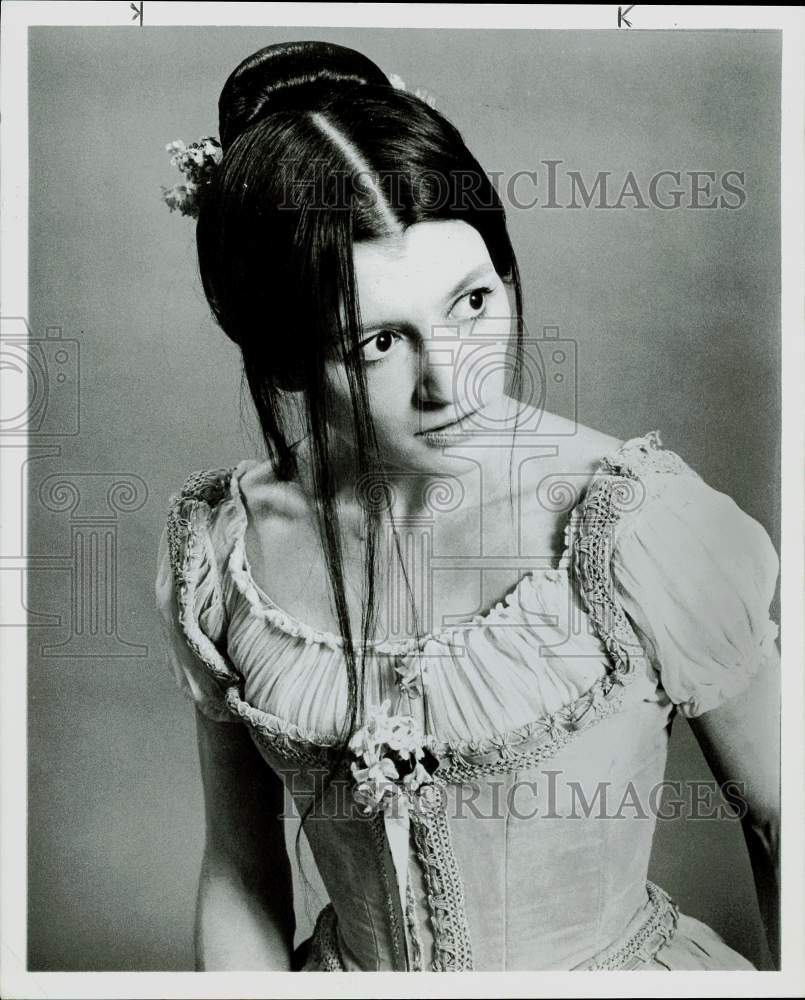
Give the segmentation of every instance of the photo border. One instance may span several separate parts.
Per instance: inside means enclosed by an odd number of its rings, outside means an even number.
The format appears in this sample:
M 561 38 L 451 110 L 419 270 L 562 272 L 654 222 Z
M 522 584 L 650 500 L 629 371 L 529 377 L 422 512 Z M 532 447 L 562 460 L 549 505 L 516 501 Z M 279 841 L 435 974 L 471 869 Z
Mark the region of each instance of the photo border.
M 774 30 L 782 32 L 781 228 L 782 304 L 781 568 L 782 738 L 782 971 L 691 973 L 630 972 L 588 973 L 583 972 L 423 973 L 346 973 L 334 978 L 331 973 L 139 972 L 27 972 L 26 793 L 26 630 L 0 628 L 0 817 L 0 928 L 2 935 L 0 994 L 9 997 L 172 997 L 435 996 L 450 993 L 477 996 L 764 996 L 801 995 L 805 988 L 803 897 L 805 817 L 802 761 L 805 757 L 805 689 L 803 685 L 803 405 L 801 385 L 805 365 L 802 312 L 802 276 L 805 271 L 803 213 L 803 118 L 804 15 L 795 7 L 636 6 L 629 9 L 630 27 L 616 25 L 624 10 L 613 5 L 425 4 L 156 3 L 145 0 L 142 31 L 170 25 L 270 25 L 364 27 L 614 30 Z M 2 218 L 0 296 L 4 316 L 28 317 L 28 95 L 27 28 L 34 25 L 124 26 L 132 21 L 132 3 L 28 3 L 9 0 L 3 4 L 1 77 L 0 214 Z M 7 525 L 16 506 L 5 490 L 0 497 L 0 520 Z M 0 481 L 7 482 L 6 455 L 0 447 Z M 22 412 L 25 400 L 8 400 L 11 412 Z

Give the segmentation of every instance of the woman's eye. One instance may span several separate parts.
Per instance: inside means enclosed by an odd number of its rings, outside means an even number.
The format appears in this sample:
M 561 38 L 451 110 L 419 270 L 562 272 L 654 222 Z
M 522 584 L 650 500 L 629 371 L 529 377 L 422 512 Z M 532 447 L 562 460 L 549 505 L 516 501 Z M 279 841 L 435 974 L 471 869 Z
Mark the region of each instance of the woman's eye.
M 363 360 L 369 363 L 381 360 L 390 353 L 397 342 L 400 335 L 391 330 L 384 330 L 363 343 L 360 348 Z
M 465 308 L 458 310 L 464 312 L 468 318 L 475 318 L 483 312 L 486 306 L 488 297 L 492 295 L 494 290 L 486 287 L 480 287 L 471 290 L 457 303 L 456 308 L 463 306 Z

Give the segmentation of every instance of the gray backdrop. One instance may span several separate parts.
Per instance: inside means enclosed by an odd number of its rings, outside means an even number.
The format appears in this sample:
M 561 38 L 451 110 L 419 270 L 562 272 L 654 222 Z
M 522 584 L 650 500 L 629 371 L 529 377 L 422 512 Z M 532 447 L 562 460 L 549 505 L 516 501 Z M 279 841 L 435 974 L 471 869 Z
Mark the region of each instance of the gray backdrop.
M 177 181 L 163 148 L 168 141 L 217 133 L 216 97 L 236 63 L 262 45 L 293 38 L 320 38 L 356 47 L 407 82 L 430 90 L 488 171 L 544 170 L 539 161 L 553 158 L 591 182 L 602 169 L 621 181 L 631 169 L 642 187 L 659 170 L 744 171 L 744 204 L 736 210 L 634 208 L 509 209 L 510 229 L 523 274 L 529 332 L 553 325 L 578 347 L 578 420 L 624 439 L 659 427 L 664 442 L 765 526 L 779 549 L 779 34 L 775 32 L 598 32 L 128 27 L 124 28 L 32 28 L 30 34 L 30 326 L 37 338 L 53 327 L 80 357 L 79 426 L 40 425 L 29 464 L 30 553 L 62 555 L 58 567 L 29 572 L 29 960 L 32 970 L 192 969 L 192 912 L 202 840 L 202 804 L 191 706 L 179 695 L 163 662 L 153 598 L 156 549 L 169 495 L 192 469 L 230 465 L 259 451 L 248 399 L 241 395 L 237 350 L 210 321 L 196 273 L 192 222 L 167 212 L 159 187 Z M 650 876 L 674 896 L 684 911 L 705 920 L 755 963 L 764 963 L 750 868 L 736 822 L 660 823 Z M 709 778 L 709 772 L 682 718 L 676 723 L 667 777 Z M 108 635 L 80 601 L 88 555 L 106 576 L 105 613 L 118 616 Z M 78 509 L 53 502 L 54 473 L 82 495 Z M 112 501 L 104 490 L 114 481 L 127 484 Z

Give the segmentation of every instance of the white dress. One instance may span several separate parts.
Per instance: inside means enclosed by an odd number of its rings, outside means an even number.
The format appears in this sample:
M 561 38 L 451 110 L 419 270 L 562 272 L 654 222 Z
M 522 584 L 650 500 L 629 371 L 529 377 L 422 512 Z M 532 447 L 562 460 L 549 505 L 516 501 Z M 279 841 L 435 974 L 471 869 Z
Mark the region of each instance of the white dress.
M 502 602 L 467 621 L 432 631 L 421 641 L 378 641 L 363 651 L 369 705 L 381 705 L 420 727 L 439 766 L 402 818 L 380 808 L 368 816 L 355 807 L 352 772 L 340 774 L 305 830 L 330 899 L 299 958 L 299 968 L 364 970 L 667 969 L 752 969 L 752 965 L 708 926 L 679 910 L 667 893 L 646 879 L 657 815 L 593 810 L 577 815 L 579 788 L 590 804 L 596 789 L 606 785 L 611 803 L 633 793 L 645 804 L 663 778 L 672 717 L 696 717 L 740 693 L 758 671 L 768 670 L 776 684 L 778 627 L 769 615 L 780 564 L 766 530 L 725 494 L 712 488 L 652 431 L 602 458 L 597 473 L 568 515 L 561 561 L 526 572 Z M 156 592 L 173 674 L 200 711 L 223 723 L 245 725 L 267 763 L 282 777 L 301 811 L 310 799 L 317 771 L 331 763 L 347 692 L 341 638 L 294 619 L 255 584 L 244 549 L 246 515 L 239 479 L 256 461 L 247 459 L 228 469 L 193 474 L 173 501 L 159 547 Z M 428 716 L 424 714 L 418 666 L 426 666 Z

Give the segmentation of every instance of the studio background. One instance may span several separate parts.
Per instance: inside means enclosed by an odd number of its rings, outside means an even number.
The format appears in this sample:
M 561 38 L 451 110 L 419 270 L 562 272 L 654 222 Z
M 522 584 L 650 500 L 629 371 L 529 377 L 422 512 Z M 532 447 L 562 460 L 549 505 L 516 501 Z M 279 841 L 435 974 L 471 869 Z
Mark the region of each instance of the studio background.
M 539 161 L 552 159 L 592 180 L 604 169 L 617 181 L 631 169 L 642 183 L 660 170 L 744 172 L 745 203 L 738 210 L 646 209 L 511 209 L 507 216 L 523 279 L 528 333 L 553 325 L 579 352 L 575 400 L 579 422 L 625 439 L 659 428 L 664 443 L 765 526 L 779 552 L 779 32 L 611 32 L 248 28 L 34 28 L 30 30 L 30 329 L 38 339 L 49 329 L 78 346 L 77 428 L 45 424 L 29 437 L 28 552 L 63 555 L 63 566 L 29 571 L 29 968 L 33 970 L 191 970 L 192 920 L 204 831 L 192 708 L 175 687 L 165 662 L 153 592 L 157 545 L 171 495 L 191 470 L 230 466 L 243 457 L 262 455 L 247 393 L 241 391 L 238 351 L 212 323 L 197 277 L 193 223 L 163 205 L 159 186 L 177 182 L 164 144 L 217 133 L 217 98 L 225 78 L 240 60 L 264 44 L 303 37 L 328 40 L 360 49 L 387 71 L 429 91 L 488 171 L 544 170 Z M 767 963 L 746 849 L 737 822 L 658 822 L 650 877 L 758 966 Z M 79 540 L 78 513 L 43 499 L 54 474 L 87 498 L 90 483 L 128 481 L 133 494 L 99 519 L 116 540 L 104 570 L 115 635 L 86 632 L 74 643 L 83 579 L 68 567 Z M 710 779 L 709 771 L 683 718 L 675 721 L 667 778 Z M 298 938 L 310 930 L 309 918 L 300 906 Z

